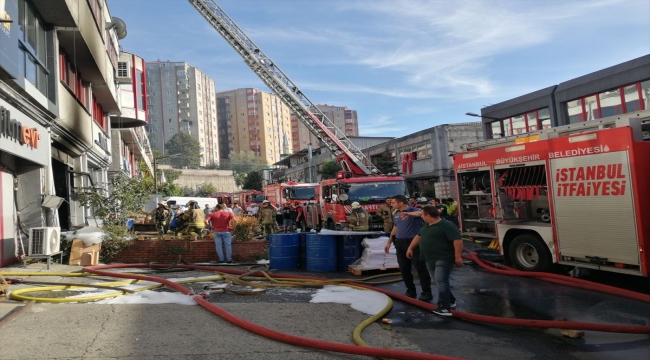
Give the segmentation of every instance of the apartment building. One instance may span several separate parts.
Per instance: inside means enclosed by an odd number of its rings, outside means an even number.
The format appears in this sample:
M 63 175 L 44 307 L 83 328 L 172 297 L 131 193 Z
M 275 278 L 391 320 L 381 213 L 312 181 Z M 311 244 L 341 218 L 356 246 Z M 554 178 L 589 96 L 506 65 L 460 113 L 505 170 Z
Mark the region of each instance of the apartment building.
M 146 71 L 147 78 L 146 83 L 148 122 L 147 130 L 151 144 L 153 148 L 165 153 L 165 144 L 176 134 L 182 131 L 188 132 L 199 142 L 203 149 L 203 155 L 201 161 L 201 167 L 219 162 L 219 141 L 217 129 L 217 108 L 215 92 L 215 81 L 209 77 L 199 69 L 185 62 L 159 61 L 147 62 Z
M 322 113 L 349 137 L 359 137 L 359 132 L 357 111 L 349 109 L 344 106 L 337 106 L 324 104 L 322 105 L 316 105 Z M 319 147 L 319 141 L 295 115 L 291 115 L 292 143 L 292 149 L 294 154 L 306 148 L 311 143 L 314 148 Z
M 217 93 L 221 150 L 221 159 L 228 159 L 231 152 L 250 151 L 270 165 L 280 160 L 282 156 L 290 153 L 292 141 L 290 110 L 276 95 L 253 88 L 241 88 Z
M 81 207 L 75 195 L 76 189 L 106 184 L 108 168 L 111 162 L 110 115 L 120 113 L 114 74 L 117 68 L 119 44 L 118 40 L 126 36 L 126 25 L 120 20 L 111 16 L 105 0 L 77 0 L 55 1 L 3 0 L 0 4 L 0 48 L 0 266 L 11 263 L 26 244 L 28 229 L 41 226 L 55 227 L 65 230 L 88 223 L 92 209 Z

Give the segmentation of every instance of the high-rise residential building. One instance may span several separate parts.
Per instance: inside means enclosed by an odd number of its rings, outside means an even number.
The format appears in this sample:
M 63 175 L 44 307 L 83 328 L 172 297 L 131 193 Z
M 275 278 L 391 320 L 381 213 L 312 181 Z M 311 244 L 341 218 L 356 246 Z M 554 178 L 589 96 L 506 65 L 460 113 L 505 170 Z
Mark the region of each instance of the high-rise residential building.
M 188 132 L 198 141 L 203 149 L 201 164 L 203 166 L 219 162 L 219 151 L 217 127 L 217 111 L 215 91 L 215 82 L 199 69 L 190 65 L 186 62 L 154 61 L 147 63 L 146 69 L 147 83 L 147 104 L 149 121 L 147 128 L 152 148 L 165 153 L 165 144 L 176 134 L 181 131 Z
M 270 164 L 280 161 L 282 155 L 290 153 L 292 141 L 290 111 L 278 96 L 253 88 L 241 88 L 217 93 L 219 121 L 219 130 L 221 149 L 220 155 L 222 159 L 228 159 L 231 152 L 251 151 L 257 156 L 264 159 Z
M 346 136 L 359 136 L 358 118 L 356 110 L 351 110 L 344 106 L 336 106 L 324 104 L 325 105 L 316 105 L 326 117 L 334 123 L 336 127 L 343 131 Z M 306 148 L 311 143 L 314 148 L 320 147 L 319 141 L 296 116 L 291 115 L 292 133 L 292 149 L 294 153 Z

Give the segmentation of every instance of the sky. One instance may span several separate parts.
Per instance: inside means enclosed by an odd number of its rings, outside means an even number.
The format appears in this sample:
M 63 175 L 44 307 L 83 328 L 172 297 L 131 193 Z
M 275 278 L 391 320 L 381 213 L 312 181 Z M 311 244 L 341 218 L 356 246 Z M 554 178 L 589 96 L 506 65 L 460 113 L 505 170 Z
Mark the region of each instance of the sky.
M 292 79 L 313 103 L 346 106 L 357 111 L 361 136 L 402 136 L 438 125 L 479 120 L 466 116 L 466 112 L 480 113 L 482 107 L 497 103 L 645 55 L 650 54 L 650 0 L 511 0 L 507 1 L 389 0 L 217 0 L 218 4 L 277 66 Z M 215 79 L 217 91 L 248 87 L 269 91 L 262 81 L 246 66 L 241 58 L 186 0 L 107 0 L 111 15 L 124 19 L 129 35 L 121 41 L 122 50 L 140 55 L 147 61 L 186 61 Z

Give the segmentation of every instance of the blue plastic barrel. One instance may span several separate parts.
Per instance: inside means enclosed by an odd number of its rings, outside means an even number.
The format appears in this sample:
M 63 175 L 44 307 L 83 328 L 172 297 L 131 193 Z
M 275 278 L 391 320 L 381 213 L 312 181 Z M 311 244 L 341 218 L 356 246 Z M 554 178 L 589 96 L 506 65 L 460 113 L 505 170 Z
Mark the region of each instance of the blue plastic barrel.
M 292 233 L 278 233 L 269 235 L 269 246 L 270 268 L 282 270 L 293 270 L 298 268 L 299 254 L 299 241 L 298 234 Z
M 335 236 L 329 235 L 321 235 L 312 233 L 306 235 L 306 271 L 323 272 L 336 271 L 337 267 L 337 253 L 336 240 Z
M 306 270 L 306 235 L 309 233 L 303 232 L 302 232 L 298 234 L 299 238 L 299 259 L 298 268 L 302 270 Z
M 361 257 L 362 251 L 362 242 L 365 236 L 355 235 L 347 235 L 343 236 L 337 236 L 337 271 L 347 271 L 349 266 Z

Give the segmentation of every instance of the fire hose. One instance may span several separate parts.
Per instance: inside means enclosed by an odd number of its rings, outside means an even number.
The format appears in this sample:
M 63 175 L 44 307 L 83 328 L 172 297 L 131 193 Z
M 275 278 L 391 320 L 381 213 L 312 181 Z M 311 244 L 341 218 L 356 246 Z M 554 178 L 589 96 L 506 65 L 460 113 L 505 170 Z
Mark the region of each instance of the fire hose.
M 279 341 L 300 346 L 305 346 L 323 350 L 378 357 L 400 359 L 448 359 L 448 357 L 403 351 L 364 347 L 320 341 L 282 333 L 264 328 L 233 315 L 206 300 L 198 294 L 193 294 L 189 289 L 165 279 L 150 276 L 104 271 L 104 269 L 141 267 L 150 266 L 146 264 L 118 264 L 86 267 L 84 271 L 97 275 L 156 282 L 170 287 L 184 294 L 191 295 L 198 304 L 226 320 L 256 334 Z M 468 313 L 452 310 L 454 317 L 471 321 L 513 326 L 583 330 L 607 332 L 650 334 L 650 326 L 638 326 L 588 323 L 582 322 L 502 318 Z M 355 287 L 371 289 L 427 310 L 434 310 L 436 306 L 389 291 L 364 284 L 357 284 L 353 279 L 325 279 L 313 277 L 278 274 L 270 275 L 262 271 L 245 271 L 197 265 L 177 264 L 177 268 L 194 270 L 217 271 L 222 274 L 238 275 L 234 278 L 243 279 L 243 276 L 258 275 L 281 286 L 286 286 L 303 281 L 313 286 L 320 286 L 331 283 L 343 282 Z M 476 253 L 466 249 L 463 257 L 473 261 L 486 270 L 500 274 L 530 277 L 559 284 L 612 294 L 650 303 L 650 296 L 587 281 L 554 274 L 519 271 L 507 266 L 480 259 Z M 377 316 L 365 321 L 355 329 L 355 342 L 360 345 L 367 345 L 360 338 L 360 329 L 377 320 Z M 154 268 L 160 267 L 152 264 Z

